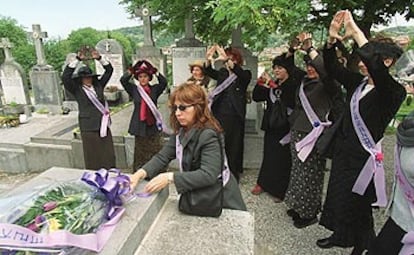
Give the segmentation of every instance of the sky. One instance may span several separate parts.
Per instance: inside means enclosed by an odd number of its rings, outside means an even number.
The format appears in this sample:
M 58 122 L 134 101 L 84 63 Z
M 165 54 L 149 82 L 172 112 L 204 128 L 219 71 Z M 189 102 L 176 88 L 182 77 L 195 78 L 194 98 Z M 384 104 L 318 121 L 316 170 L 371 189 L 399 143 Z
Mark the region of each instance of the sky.
M 0 4 L 0 15 L 15 19 L 19 25 L 23 26 L 27 31 L 32 30 L 32 24 L 40 24 L 42 30 L 47 32 L 49 38 L 59 38 L 64 39 L 69 35 L 72 30 L 76 30 L 80 28 L 91 27 L 98 30 L 108 30 L 124 27 L 136 26 L 143 23 L 139 18 L 135 18 L 129 19 L 130 15 L 125 10 L 125 5 L 119 5 L 119 0 L 69 0 L 65 1 L 57 0 L 2 0 Z
M 143 23 L 139 18 L 128 18 L 131 16 L 125 12 L 125 5 L 119 5 L 119 0 L 68 0 L 64 1 L 58 0 L 2 0 L 0 6 L 0 15 L 15 19 L 19 25 L 23 26 L 27 31 L 31 30 L 32 24 L 40 24 L 42 30 L 47 32 L 49 38 L 56 38 L 64 39 L 69 35 L 72 30 L 76 30 L 80 28 L 91 27 L 98 30 L 110 30 L 122 27 L 129 27 L 136 26 Z M 414 26 L 414 18 L 408 22 L 400 16 L 397 16 L 392 19 L 390 26 L 402 26 L 409 25 Z M 384 28 L 382 25 L 375 28 L 380 29 Z

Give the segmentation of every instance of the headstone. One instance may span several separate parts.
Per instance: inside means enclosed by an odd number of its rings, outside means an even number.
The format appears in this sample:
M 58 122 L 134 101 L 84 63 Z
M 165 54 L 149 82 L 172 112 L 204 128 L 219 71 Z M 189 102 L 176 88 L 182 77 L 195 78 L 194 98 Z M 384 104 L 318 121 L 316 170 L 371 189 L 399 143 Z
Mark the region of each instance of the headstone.
M 109 81 L 105 87 L 116 87 L 120 95 L 122 95 L 122 99 L 121 102 L 125 102 L 129 99 L 128 95 L 124 90 L 123 86 L 121 85 L 120 80 L 124 72 L 126 67 L 124 53 L 122 45 L 114 39 L 103 39 L 97 43 L 96 48 L 99 53 L 110 61 L 113 67 L 113 73 Z M 95 63 L 97 74 L 104 74 L 104 69 L 100 63 Z
M 5 61 L 0 67 L 0 79 L 2 87 L 2 91 L 4 99 L 4 104 L 13 104 L 13 103 L 25 105 L 30 105 L 30 99 L 28 91 L 28 87 L 26 81 L 26 77 L 23 69 L 18 63 L 13 60 L 12 54 L 10 50 L 13 47 L 8 38 L 1 38 L 0 47 L 4 49 Z
M 192 11 L 191 9 L 191 11 L 187 13 L 187 15 L 185 19 L 185 37 L 177 42 L 177 47 L 199 47 L 203 46 L 202 42 L 201 42 L 195 38 L 195 35 L 193 29 L 193 22 L 192 17 L 193 19 Z
M 186 81 L 191 75 L 189 68 L 189 64 L 194 62 L 196 60 L 204 60 L 206 52 L 206 47 L 174 47 L 172 50 L 172 65 L 173 81 L 173 85 L 176 86 Z
M 43 38 L 47 38 L 47 32 L 42 32 L 39 24 L 32 25 L 33 31 L 29 33 L 34 42 L 36 53 L 37 59 L 37 63 L 32 69 L 30 73 L 30 79 L 32 87 L 34 99 L 34 102 L 36 110 L 46 110 L 52 113 L 60 113 L 62 105 L 62 93 L 61 84 L 60 78 L 58 72 L 54 70 L 52 66 L 47 65 L 44 52 L 43 45 Z
M 143 59 L 149 60 L 163 75 L 167 73 L 166 61 L 166 57 L 162 53 L 161 49 L 156 48 L 154 42 L 152 32 L 152 27 L 151 16 L 155 13 L 147 7 L 145 6 L 136 9 L 135 15 L 143 20 L 144 38 L 144 45 L 136 50 L 136 54 L 134 55 L 132 61 L 134 65 L 138 60 Z
M 236 48 L 240 50 L 242 55 L 245 62 L 244 67 L 252 72 L 252 79 L 247 90 L 248 95 L 247 102 L 245 129 L 245 133 L 257 133 L 260 129 L 261 117 L 263 113 L 263 109 L 260 105 L 255 102 L 251 100 L 251 94 L 255 85 L 257 81 L 258 73 L 258 60 L 257 56 L 253 56 L 251 52 L 245 48 L 242 42 L 241 37 L 242 32 L 240 26 L 232 32 L 232 42 L 231 46 Z
M 205 60 L 206 49 L 200 41 L 195 38 L 195 35 L 193 30 L 192 11 L 191 11 L 186 14 L 185 23 L 185 37 L 176 43 L 177 47 L 172 48 L 172 55 L 173 81 L 174 87 L 186 81 L 191 75 L 189 68 L 189 64 L 197 60 Z

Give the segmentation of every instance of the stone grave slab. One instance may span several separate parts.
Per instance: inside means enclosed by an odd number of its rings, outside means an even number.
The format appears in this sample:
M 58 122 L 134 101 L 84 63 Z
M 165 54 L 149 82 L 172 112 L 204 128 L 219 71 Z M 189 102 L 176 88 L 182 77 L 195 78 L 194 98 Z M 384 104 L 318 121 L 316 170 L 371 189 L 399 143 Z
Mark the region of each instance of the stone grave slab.
M 209 254 L 244 255 L 253 254 L 254 248 L 254 216 L 248 212 L 235 210 L 224 209 L 222 215 L 218 218 L 190 216 L 183 214 L 178 211 L 178 200 L 177 196 L 171 195 L 167 201 L 158 218 L 137 250 L 135 255 L 145 255 L 160 254 L 179 255 L 184 254 L 188 255 Z

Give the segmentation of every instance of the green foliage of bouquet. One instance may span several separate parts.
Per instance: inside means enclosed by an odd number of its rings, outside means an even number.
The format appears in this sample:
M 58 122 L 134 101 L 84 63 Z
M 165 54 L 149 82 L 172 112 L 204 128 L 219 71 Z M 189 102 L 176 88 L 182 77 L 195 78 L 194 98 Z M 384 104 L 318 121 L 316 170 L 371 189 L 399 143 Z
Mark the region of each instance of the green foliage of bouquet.
M 22 216 L 12 223 L 26 227 L 38 233 L 50 233 L 59 230 L 66 230 L 76 234 L 83 234 L 92 232 L 105 220 L 106 202 L 105 198 L 102 193 L 82 183 L 76 184 L 61 185 L 49 190 L 35 199 L 33 203 Z

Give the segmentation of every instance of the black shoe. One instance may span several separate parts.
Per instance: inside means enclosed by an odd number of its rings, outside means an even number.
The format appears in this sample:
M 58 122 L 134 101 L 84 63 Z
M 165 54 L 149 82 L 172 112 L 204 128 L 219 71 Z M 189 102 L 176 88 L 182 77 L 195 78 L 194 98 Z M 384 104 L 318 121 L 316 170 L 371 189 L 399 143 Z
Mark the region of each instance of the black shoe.
M 298 217 L 300 218 L 294 220 L 294 225 L 295 227 L 300 229 L 311 225 L 317 223 L 318 221 L 317 217 L 312 218 L 308 219 L 306 218 L 302 218 Z
M 320 239 L 316 241 L 317 246 L 323 249 L 328 249 L 333 247 L 336 246 L 332 241 L 330 237 L 326 238 Z
M 287 211 L 287 215 L 291 217 L 294 221 L 300 218 L 299 214 L 293 209 L 288 209 Z

